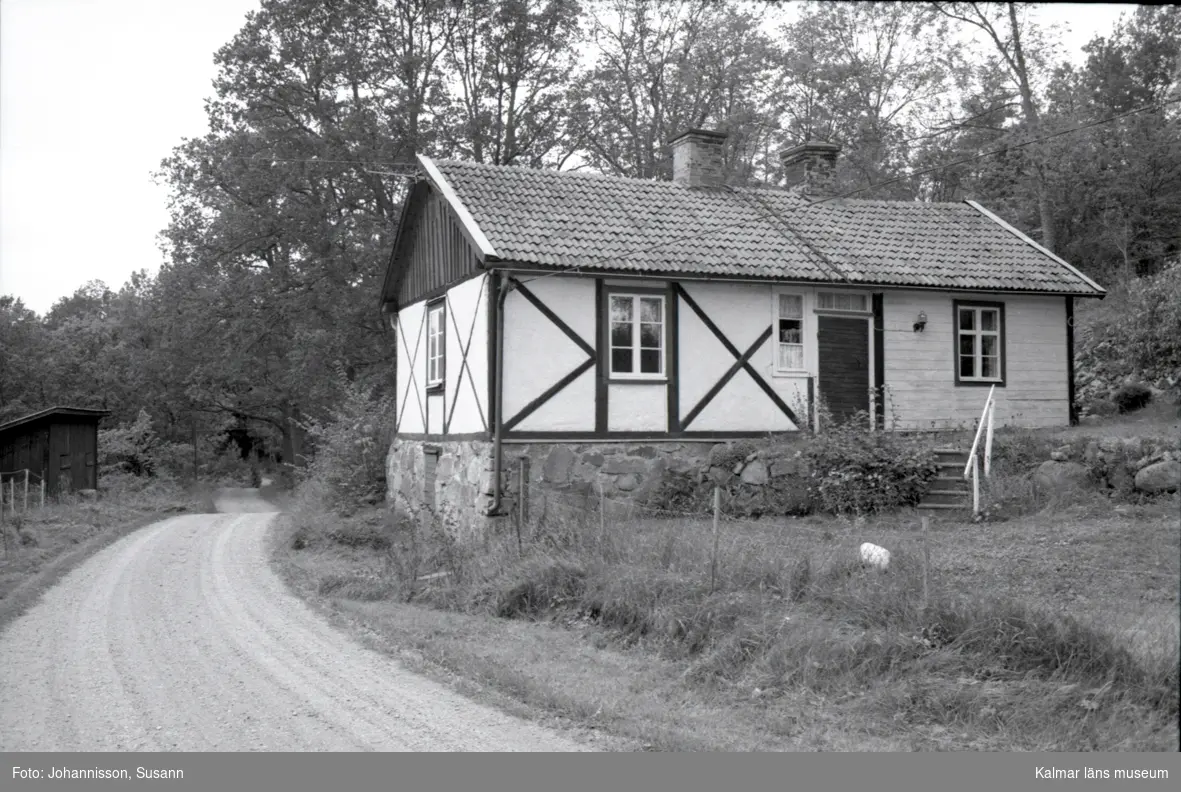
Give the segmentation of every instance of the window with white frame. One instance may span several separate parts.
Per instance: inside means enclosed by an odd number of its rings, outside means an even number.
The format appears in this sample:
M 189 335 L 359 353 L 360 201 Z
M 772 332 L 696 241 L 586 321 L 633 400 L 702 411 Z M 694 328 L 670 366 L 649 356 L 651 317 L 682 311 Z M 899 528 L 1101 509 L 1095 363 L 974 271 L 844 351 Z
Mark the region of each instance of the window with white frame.
M 799 294 L 779 293 L 776 300 L 776 337 L 777 341 L 776 370 L 782 372 L 804 370 L 804 345 L 803 341 L 804 329 L 803 297 Z
M 427 328 L 427 387 L 442 385 L 445 374 L 445 302 L 441 301 L 428 307 Z
M 609 370 L 613 378 L 659 378 L 665 375 L 665 316 L 664 295 L 611 293 L 609 297 Z
M 840 292 L 817 292 L 817 310 L 849 311 L 856 312 L 866 312 L 870 310 L 867 295 L 858 293 Z
M 1003 343 L 1003 306 L 996 303 L 971 303 L 955 302 L 957 343 L 957 355 L 956 370 L 957 382 L 1002 383 L 1004 378 Z

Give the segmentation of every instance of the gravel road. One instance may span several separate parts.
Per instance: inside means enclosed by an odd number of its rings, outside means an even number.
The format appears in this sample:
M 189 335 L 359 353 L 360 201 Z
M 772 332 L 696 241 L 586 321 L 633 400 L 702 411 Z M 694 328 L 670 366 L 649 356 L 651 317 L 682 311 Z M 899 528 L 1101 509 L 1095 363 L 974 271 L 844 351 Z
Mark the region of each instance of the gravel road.
M 149 526 L 116 542 L 78 567 L 0 636 L 0 751 L 580 751 L 588 749 L 553 732 L 477 704 L 344 636 L 286 590 L 267 564 L 265 537 L 276 513 L 251 490 L 223 490 L 216 501 L 220 514 L 178 516 Z

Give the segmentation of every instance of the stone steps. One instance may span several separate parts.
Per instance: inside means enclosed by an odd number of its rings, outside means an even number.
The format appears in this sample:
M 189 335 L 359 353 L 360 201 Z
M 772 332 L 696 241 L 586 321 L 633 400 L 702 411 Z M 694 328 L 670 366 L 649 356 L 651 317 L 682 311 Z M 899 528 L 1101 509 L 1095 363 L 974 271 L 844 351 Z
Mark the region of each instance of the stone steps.
M 971 510 L 972 506 L 970 481 L 963 477 L 963 471 L 968 462 L 968 453 L 962 449 L 944 447 L 935 449 L 939 473 L 932 486 L 917 508 L 921 510 L 935 510 L 950 511 Z

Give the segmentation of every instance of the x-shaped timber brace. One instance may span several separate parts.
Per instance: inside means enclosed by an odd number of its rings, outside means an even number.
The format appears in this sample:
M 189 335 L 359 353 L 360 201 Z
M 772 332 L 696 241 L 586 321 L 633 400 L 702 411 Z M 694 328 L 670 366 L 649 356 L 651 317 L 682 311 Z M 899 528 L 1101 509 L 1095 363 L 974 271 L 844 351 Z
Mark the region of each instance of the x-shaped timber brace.
M 487 425 L 473 377 L 468 366 L 468 355 L 473 338 L 476 321 L 479 315 L 479 305 L 484 304 L 481 299 L 473 313 L 471 325 L 461 351 L 462 359 L 452 403 L 444 424 L 443 433 L 449 433 L 451 421 L 457 404 L 459 400 L 459 391 L 462 385 L 464 372 L 467 372 L 469 385 L 479 413 L 482 428 L 486 430 Z M 458 338 L 462 338 L 449 298 L 446 299 L 447 307 L 446 312 L 450 315 L 452 325 Z M 483 276 L 487 283 L 487 275 Z
M 672 287 L 674 295 L 678 297 L 693 310 L 698 317 L 735 359 L 735 363 L 726 372 L 685 416 L 680 422 L 680 429 L 684 430 L 704 409 L 739 371 L 744 369 L 784 415 L 798 428 L 802 425 L 792 410 L 761 376 L 757 372 L 749 362 L 753 356 L 772 335 L 773 325 L 769 326 L 745 352 L 741 353 L 717 326 L 679 284 L 674 283 Z
M 540 312 L 588 355 L 588 359 L 580 364 L 539 396 L 528 403 L 511 418 L 504 422 L 503 430 L 508 431 L 519 424 L 551 398 L 595 365 L 597 361 L 597 354 L 595 348 L 580 336 L 535 295 L 520 281 L 508 275 L 511 285 Z

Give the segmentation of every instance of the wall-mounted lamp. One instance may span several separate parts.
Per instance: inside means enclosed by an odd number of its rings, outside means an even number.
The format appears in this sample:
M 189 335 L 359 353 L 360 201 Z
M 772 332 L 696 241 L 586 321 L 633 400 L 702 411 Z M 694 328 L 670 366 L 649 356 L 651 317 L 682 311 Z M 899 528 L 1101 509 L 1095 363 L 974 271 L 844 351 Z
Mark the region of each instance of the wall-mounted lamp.
M 914 332 L 918 333 L 924 331 L 927 319 L 925 312 L 919 312 L 919 313 L 913 327 Z

